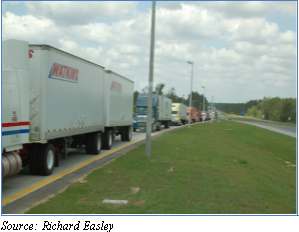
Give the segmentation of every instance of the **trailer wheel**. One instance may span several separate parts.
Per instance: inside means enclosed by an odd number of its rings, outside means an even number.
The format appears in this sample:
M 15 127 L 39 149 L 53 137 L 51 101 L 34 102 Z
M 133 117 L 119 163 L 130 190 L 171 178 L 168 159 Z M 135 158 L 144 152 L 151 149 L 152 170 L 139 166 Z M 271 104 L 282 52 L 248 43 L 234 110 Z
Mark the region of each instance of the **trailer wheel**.
M 100 132 L 95 132 L 90 135 L 90 154 L 94 154 L 98 155 L 100 153 L 102 145 L 101 134 Z
M 54 168 L 55 158 L 55 152 L 54 147 L 52 144 L 48 143 L 49 144 L 42 144 L 40 148 L 40 151 L 38 157 L 38 171 L 40 175 L 42 175 L 47 176 L 52 174 Z
M 122 127 L 121 131 L 120 135 L 121 133 L 121 141 L 126 141 L 126 127 Z
M 91 138 L 90 134 L 86 134 L 85 137 L 85 149 L 87 154 L 90 154 L 91 153 L 90 148 L 90 138 Z
M 129 126 L 125 127 L 126 134 L 125 132 L 126 136 L 125 141 L 130 141 L 132 138 L 132 127 L 130 126 Z
M 136 132 L 136 128 L 134 128 L 133 131 Z
M 104 149 L 109 150 L 111 149 L 113 139 L 113 135 L 112 131 L 108 130 L 106 131 L 105 131 L 103 140 L 104 139 L 103 143 Z
M 38 173 L 38 168 L 37 163 L 38 165 L 37 156 L 40 146 L 40 144 L 32 144 L 29 149 L 28 153 L 29 169 L 30 173 L 33 175 L 38 175 L 39 171 Z
M 168 125 L 170 124 L 169 121 L 166 121 L 165 123 L 165 127 L 167 130 L 170 126 Z

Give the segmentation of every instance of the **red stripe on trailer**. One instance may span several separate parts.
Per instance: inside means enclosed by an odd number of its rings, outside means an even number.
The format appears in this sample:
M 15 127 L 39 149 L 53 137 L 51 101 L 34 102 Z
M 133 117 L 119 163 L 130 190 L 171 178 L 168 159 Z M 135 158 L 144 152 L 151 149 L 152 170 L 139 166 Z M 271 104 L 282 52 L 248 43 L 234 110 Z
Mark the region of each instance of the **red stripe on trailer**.
M 2 123 L 2 127 L 7 127 L 22 126 L 28 126 L 31 124 L 27 121 L 23 121 L 25 122 L 16 122 Z

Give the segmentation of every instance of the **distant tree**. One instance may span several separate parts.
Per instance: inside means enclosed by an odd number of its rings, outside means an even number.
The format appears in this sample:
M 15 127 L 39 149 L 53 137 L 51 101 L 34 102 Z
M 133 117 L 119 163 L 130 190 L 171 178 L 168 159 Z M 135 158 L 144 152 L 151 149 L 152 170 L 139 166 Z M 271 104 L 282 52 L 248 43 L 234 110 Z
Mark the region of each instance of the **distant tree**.
M 173 103 L 181 103 L 181 98 L 178 97 L 175 92 L 175 88 L 172 87 L 167 93 L 166 96 L 167 97 L 171 99 Z
M 133 94 L 133 111 L 135 116 L 136 110 L 136 106 L 138 95 L 141 94 L 137 91 L 136 90 Z
M 163 90 L 165 86 L 165 84 L 164 83 L 160 83 L 156 85 L 155 90 L 155 91 L 152 92 L 159 95 L 163 95 Z
M 141 93 L 146 93 L 147 94 L 149 90 L 149 87 L 147 86 L 145 87 L 141 90 Z

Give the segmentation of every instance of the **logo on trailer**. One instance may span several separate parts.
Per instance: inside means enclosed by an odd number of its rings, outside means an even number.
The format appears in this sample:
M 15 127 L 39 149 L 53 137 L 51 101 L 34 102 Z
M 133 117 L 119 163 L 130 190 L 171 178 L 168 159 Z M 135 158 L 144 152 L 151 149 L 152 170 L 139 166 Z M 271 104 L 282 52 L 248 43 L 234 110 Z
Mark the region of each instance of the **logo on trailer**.
M 65 81 L 76 83 L 78 83 L 78 78 L 79 70 L 68 66 L 56 63 L 53 63 L 53 65 L 50 71 L 49 78 Z
M 18 121 L 17 112 L 15 111 L 13 111 L 13 115 L 11 120 L 14 121 Z
M 33 54 L 31 54 L 35 52 L 33 50 L 29 50 L 28 52 L 29 58 L 32 58 L 33 56 Z
M 111 86 L 111 90 L 117 92 L 121 93 L 122 91 L 122 85 L 120 83 L 113 81 Z

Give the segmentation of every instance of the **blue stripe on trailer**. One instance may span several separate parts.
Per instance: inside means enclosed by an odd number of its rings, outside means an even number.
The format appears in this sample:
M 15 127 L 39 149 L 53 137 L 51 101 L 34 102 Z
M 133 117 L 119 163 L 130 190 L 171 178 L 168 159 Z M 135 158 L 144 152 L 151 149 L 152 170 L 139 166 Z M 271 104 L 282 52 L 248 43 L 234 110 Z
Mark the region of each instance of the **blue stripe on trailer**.
M 10 135 L 19 134 L 29 133 L 29 129 L 22 129 L 18 130 L 8 131 L 2 132 L 2 136 L 6 136 Z

